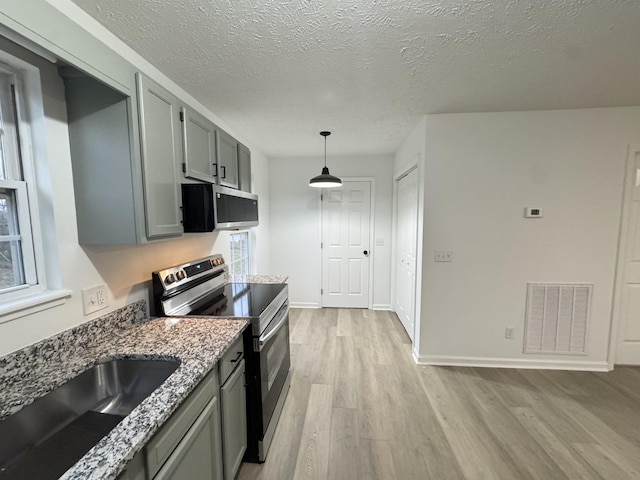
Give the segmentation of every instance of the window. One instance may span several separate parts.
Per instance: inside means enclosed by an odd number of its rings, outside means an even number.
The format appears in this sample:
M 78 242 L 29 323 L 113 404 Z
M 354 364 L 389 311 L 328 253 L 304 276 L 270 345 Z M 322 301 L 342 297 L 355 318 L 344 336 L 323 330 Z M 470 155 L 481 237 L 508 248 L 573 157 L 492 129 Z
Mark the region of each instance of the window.
M 0 65 L 0 294 L 3 301 L 9 293 L 27 289 L 38 284 L 31 223 L 31 216 L 27 184 L 24 178 L 22 152 L 20 141 L 21 127 L 16 76 L 8 69 Z
M 16 45 L 11 45 L 11 53 L 0 48 L 0 324 L 11 321 L 64 304 L 73 292 L 63 288 L 58 252 L 49 159 L 51 140 L 60 140 L 45 127 L 49 123 L 59 123 L 57 117 L 46 115 L 43 86 L 58 85 L 59 77 L 56 65 L 40 59 L 34 59 L 33 54 Z
M 230 235 L 230 242 L 231 260 L 229 264 L 229 271 L 230 275 L 248 275 L 250 272 L 250 257 L 249 236 L 249 232 L 240 232 L 238 233 L 234 233 Z

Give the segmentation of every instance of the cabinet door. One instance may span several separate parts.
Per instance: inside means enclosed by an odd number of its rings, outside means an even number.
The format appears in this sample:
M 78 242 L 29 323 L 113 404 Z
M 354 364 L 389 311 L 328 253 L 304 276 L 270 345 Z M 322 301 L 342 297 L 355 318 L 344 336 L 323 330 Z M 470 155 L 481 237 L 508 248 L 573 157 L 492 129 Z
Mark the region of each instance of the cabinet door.
M 246 408 L 245 365 L 243 359 L 238 367 L 221 388 L 222 414 L 223 453 L 224 457 L 224 476 L 225 480 L 233 480 L 242 460 L 247 445 L 246 434 Z
M 238 188 L 243 191 L 248 192 L 252 192 L 251 177 L 251 154 L 249 149 L 245 146 L 241 144 L 238 144 Z
M 238 152 L 237 150 L 238 142 L 232 137 L 225 132 L 220 130 L 216 130 L 217 164 L 218 162 L 218 184 L 224 186 L 238 189 Z
M 184 170 L 185 176 L 191 178 L 213 183 L 215 183 L 214 171 L 215 159 L 215 125 L 204 117 L 190 109 L 183 108 L 182 125 L 182 132 L 184 156 Z
M 138 74 L 138 83 L 142 158 L 143 168 L 143 180 L 147 237 L 151 239 L 159 237 L 178 236 L 182 234 L 182 228 L 179 211 L 180 205 L 179 182 L 178 173 L 182 163 L 182 153 L 178 103 L 175 97 L 145 76 Z
M 220 422 L 219 417 L 220 413 L 218 397 L 213 397 L 166 462 L 154 478 L 154 480 L 223 480 L 222 466 L 220 432 Z
M 144 459 L 142 454 L 137 454 L 127 465 L 124 471 L 118 476 L 116 480 L 145 480 L 147 479 L 144 463 Z

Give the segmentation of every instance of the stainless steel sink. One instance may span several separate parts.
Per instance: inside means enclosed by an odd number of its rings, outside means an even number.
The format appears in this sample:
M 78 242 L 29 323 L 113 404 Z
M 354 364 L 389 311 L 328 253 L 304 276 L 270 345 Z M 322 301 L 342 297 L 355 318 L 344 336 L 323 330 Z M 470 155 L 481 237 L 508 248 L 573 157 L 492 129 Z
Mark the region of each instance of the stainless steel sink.
M 180 366 L 178 361 L 160 360 L 122 359 L 106 361 L 90 368 L 48 394 L 38 399 L 15 414 L 0 422 L 0 479 L 29 478 L 56 479 L 77 461 L 139 404 L 166 380 Z

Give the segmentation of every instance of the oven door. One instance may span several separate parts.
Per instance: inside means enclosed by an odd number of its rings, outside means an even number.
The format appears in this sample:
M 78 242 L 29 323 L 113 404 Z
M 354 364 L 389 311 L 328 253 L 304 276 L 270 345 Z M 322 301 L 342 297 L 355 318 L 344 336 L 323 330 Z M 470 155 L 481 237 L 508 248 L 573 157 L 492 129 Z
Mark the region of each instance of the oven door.
M 257 340 L 259 355 L 261 390 L 263 436 L 266 432 L 287 377 L 290 367 L 289 323 L 288 308 L 288 302 L 285 302 L 263 333 Z

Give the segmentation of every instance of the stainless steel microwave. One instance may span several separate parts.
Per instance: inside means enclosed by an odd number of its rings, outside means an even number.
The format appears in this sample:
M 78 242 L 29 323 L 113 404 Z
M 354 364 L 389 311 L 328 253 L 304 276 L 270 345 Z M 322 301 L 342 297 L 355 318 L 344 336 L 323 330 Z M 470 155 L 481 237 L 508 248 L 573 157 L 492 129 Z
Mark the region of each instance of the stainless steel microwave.
M 183 218 L 184 232 L 210 232 L 216 230 L 234 230 L 258 226 L 258 196 L 255 194 L 208 183 L 195 183 L 193 184 L 182 184 Z

